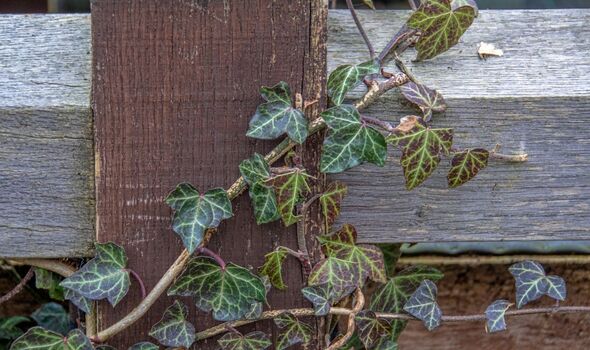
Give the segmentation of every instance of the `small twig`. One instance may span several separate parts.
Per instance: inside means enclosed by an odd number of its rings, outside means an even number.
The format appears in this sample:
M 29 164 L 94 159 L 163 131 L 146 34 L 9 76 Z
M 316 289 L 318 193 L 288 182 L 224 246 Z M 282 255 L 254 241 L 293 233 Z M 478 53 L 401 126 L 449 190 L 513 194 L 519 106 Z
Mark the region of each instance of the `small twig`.
M 286 174 L 294 172 L 296 169 L 287 166 L 283 166 L 281 167 L 272 167 L 270 168 L 270 172 L 273 174 Z
M 142 295 L 142 299 L 145 299 L 147 293 L 146 292 L 146 288 L 144 283 L 142 279 L 139 274 L 135 271 L 131 269 L 128 268 L 124 270 L 128 272 L 134 277 L 134 278 L 138 283 L 140 286 L 141 291 Z
M 402 52 L 407 48 L 407 46 L 402 49 L 396 50 L 401 47 L 402 43 L 407 41 L 414 36 L 418 32 L 414 29 L 411 29 L 404 25 L 389 41 L 383 49 L 379 54 L 377 59 L 381 62 L 385 62 L 390 53 L 397 51 Z
M 34 274 L 34 270 L 31 266 L 28 271 L 27 273 L 19 282 L 14 288 L 0 298 L 0 305 L 9 300 L 15 296 L 23 290 L 28 281 L 29 281 L 33 278 Z
M 507 265 L 522 261 L 533 260 L 543 264 L 590 264 L 590 254 L 578 255 L 555 255 L 533 254 L 531 255 L 471 255 L 449 256 L 424 255 L 412 256 L 401 256 L 396 264 L 403 265 L 458 265 L 473 266 L 482 265 Z
M 77 271 L 74 267 L 61 261 L 52 259 L 15 259 L 7 260 L 8 264 L 19 266 L 23 265 L 27 265 L 41 268 L 50 271 L 67 278 L 74 274 Z
M 226 266 L 226 264 L 224 260 L 217 254 L 209 249 L 205 247 L 200 247 L 195 250 L 199 254 L 206 255 L 214 259 L 221 268 L 223 270 L 225 270 Z
M 398 87 L 408 82 L 409 80 L 408 76 L 403 73 L 395 74 L 387 73 L 391 76 L 388 79 L 380 83 L 374 81 L 365 94 L 355 103 L 355 107 L 360 110 L 365 108 L 376 100 L 382 95 L 393 88 Z
M 366 123 L 369 124 L 374 125 L 386 131 L 390 132 L 390 133 L 395 131 L 396 129 L 392 124 L 386 121 L 373 117 L 365 115 L 361 115 L 361 121 Z
M 375 52 L 373 46 L 368 37 L 357 15 L 351 0 L 346 0 L 347 5 L 350 11 L 354 21 L 369 51 L 371 59 L 375 59 Z
M 418 83 L 418 81 L 412 73 L 407 67 L 403 61 L 399 56 L 397 52 L 393 51 L 393 55 L 396 65 L 400 71 L 406 75 L 409 79 L 410 80 L 415 83 Z
M 501 145 L 500 144 L 496 144 L 493 150 L 491 150 L 489 154 L 491 159 L 502 160 L 502 161 L 513 162 L 526 162 L 528 159 L 528 154 L 522 154 L 510 155 L 502 154 L 498 153 L 501 147 Z
M 336 341 L 329 346 L 326 350 L 334 350 L 338 349 L 344 345 L 351 338 L 354 333 L 355 329 L 355 318 L 356 314 L 362 310 L 365 303 L 365 299 L 363 294 L 360 288 L 357 288 L 355 294 L 355 303 L 353 308 L 348 316 L 347 330 L 345 334 Z

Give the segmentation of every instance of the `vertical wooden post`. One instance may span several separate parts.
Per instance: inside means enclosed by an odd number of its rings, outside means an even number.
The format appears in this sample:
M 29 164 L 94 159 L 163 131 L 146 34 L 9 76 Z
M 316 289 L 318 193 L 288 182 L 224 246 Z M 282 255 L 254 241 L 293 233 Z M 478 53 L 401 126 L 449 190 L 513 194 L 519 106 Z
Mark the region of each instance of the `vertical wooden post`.
M 170 228 L 170 210 L 164 202 L 165 195 L 179 182 L 189 181 L 202 191 L 219 185 L 227 188 L 239 175 L 238 163 L 255 152 L 264 152 L 272 147 L 271 142 L 256 141 L 245 136 L 248 122 L 260 100 L 258 88 L 283 80 L 308 100 L 316 99 L 325 80 L 326 7 L 323 0 L 266 1 L 146 0 L 94 0 L 92 4 L 93 81 L 93 107 L 95 116 L 97 216 L 97 241 L 113 241 L 124 246 L 129 257 L 129 265 L 143 277 L 148 288 L 152 287 L 182 249 L 180 241 Z M 259 226 L 255 224 L 247 195 L 233 202 L 235 216 L 223 224 L 209 245 L 230 262 L 257 267 L 263 263 L 263 255 L 277 245 L 296 246 L 295 229 L 282 227 L 279 223 Z M 118 348 L 124 348 L 138 341 L 149 339 L 147 332 L 173 300 L 164 296 L 145 317 L 109 342 Z M 289 289 L 284 292 L 272 292 L 269 301 L 273 307 L 296 307 L 304 305 L 300 292 L 303 282 L 298 264 L 290 259 L 285 269 Z M 105 328 L 130 311 L 140 300 L 139 290 L 133 285 L 130 294 L 114 309 L 104 302 L 98 306 L 98 328 Z M 212 320 L 193 308 L 190 317 L 199 331 L 211 325 Z M 268 333 L 275 332 L 269 321 L 252 326 Z M 216 349 L 215 341 L 196 345 L 200 349 Z

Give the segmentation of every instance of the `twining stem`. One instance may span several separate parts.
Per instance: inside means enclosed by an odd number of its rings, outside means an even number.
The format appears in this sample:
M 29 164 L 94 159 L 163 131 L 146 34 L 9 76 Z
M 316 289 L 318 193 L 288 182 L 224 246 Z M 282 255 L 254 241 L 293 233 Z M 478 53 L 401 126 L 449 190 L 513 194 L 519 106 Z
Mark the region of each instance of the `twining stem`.
M 135 271 L 131 269 L 125 269 L 125 271 L 129 272 L 134 278 L 138 283 L 140 286 L 141 291 L 142 295 L 142 299 L 144 299 L 146 296 L 146 288 L 144 283 L 142 279 L 139 274 Z
M 58 260 L 48 259 L 43 259 L 32 258 L 28 259 L 21 259 L 7 260 L 8 263 L 12 265 L 25 265 L 37 267 L 56 273 L 64 277 L 69 277 L 75 273 L 76 269 L 72 266 Z
M 403 43 L 407 40 L 413 37 L 417 32 L 416 30 L 408 28 L 405 24 L 390 40 L 379 54 L 377 59 L 381 62 L 385 63 L 388 55 L 398 49 L 401 45 Z M 403 50 L 399 50 L 400 52 L 408 48 L 404 46 Z
M 196 336 L 196 340 L 203 340 L 226 332 L 228 325 L 234 328 L 242 326 L 263 320 L 272 319 L 286 312 L 292 313 L 296 317 L 314 316 L 314 309 L 300 308 L 302 309 L 289 309 L 266 311 L 257 319 L 247 320 L 240 320 L 223 323 L 200 332 Z M 534 314 L 561 314 L 584 313 L 590 313 L 590 306 L 561 306 L 557 307 L 550 307 L 525 309 L 506 311 L 505 316 L 507 317 L 529 315 Z M 465 322 L 486 321 L 486 314 L 475 314 L 473 315 L 454 315 L 442 316 L 442 322 Z M 416 321 L 420 320 L 408 314 L 396 313 L 376 313 L 377 318 Z M 333 307 L 329 313 L 335 315 L 347 316 L 355 311 L 347 308 Z
M 209 249 L 205 247 L 200 247 L 195 250 L 199 254 L 206 255 L 214 259 L 221 268 L 223 270 L 225 270 L 226 266 L 225 262 L 220 256 Z
M 361 121 L 362 121 L 368 124 L 374 125 L 386 131 L 390 132 L 390 133 L 395 131 L 397 129 L 392 124 L 386 121 L 373 117 L 365 115 L 361 115 Z
M 375 51 L 372 44 L 369 39 L 359 19 L 352 3 L 352 0 L 346 0 L 347 7 L 348 7 L 350 11 L 354 21 L 369 51 L 371 59 L 375 59 Z
M 9 300 L 21 292 L 24 288 L 26 286 L 27 282 L 31 280 L 34 275 L 34 270 L 31 266 L 26 274 L 12 290 L 0 297 L 0 304 L 4 304 L 3 303 Z
M 345 334 L 329 346 L 326 350 L 334 350 L 339 349 L 346 344 L 347 341 L 353 336 L 355 329 L 355 318 L 356 314 L 360 312 L 363 308 L 365 303 L 365 298 L 360 288 L 357 288 L 355 292 L 355 303 L 349 315 L 348 314 L 347 330 Z

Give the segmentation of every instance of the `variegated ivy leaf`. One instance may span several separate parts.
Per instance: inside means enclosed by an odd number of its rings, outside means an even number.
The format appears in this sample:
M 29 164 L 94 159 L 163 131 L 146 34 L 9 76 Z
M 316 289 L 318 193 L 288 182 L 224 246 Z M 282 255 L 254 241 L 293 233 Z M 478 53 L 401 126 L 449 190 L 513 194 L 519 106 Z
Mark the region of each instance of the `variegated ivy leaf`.
M 374 293 L 371 299 L 369 309 L 376 312 L 401 313 L 404 305 L 409 299 L 412 294 L 417 289 L 421 282 L 428 279 L 434 281 L 440 280 L 443 276 L 441 272 L 434 268 L 423 266 L 412 266 L 401 271 L 388 280 L 386 284 L 379 287 Z M 392 334 L 391 339 L 395 342 L 407 324 L 406 320 L 392 320 Z
M 353 225 L 345 224 L 340 230 L 328 236 L 319 236 L 318 238 L 327 256 L 332 257 L 336 257 L 347 262 L 357 271 L 356 275 L 358 275 L 361 287 L 367 277 L 376 282 L 385 283 L 387 279 L 382 251 L 377 246 L 366 244 L 356 244 L 357 235 L 356 230 Z
M 272 186 L 275 190 L 279 206 L 279 211 L 285 226 L 289 226 L 297 222 L 299 217 L 296 213 L 298 204 L 299 204 L 305 199 L 305 195 L 311 191 L 308 182 L 309 175 L 303 170 L 299 169 L 294 169 L 293 171 L 275 176 L 269 179 L 266 183 Z
M 188 349 L 193 343 L 195 340 L 195 328 L 191 323 L 186 320 L 188 313 L 188 308 L 184 304 L 177 300 L 168 308 L 167 308 L 161 320 L 152 327 L 149 333 L 150 336 L 158 340 L 159 343 L 168 347 L 183 347 Z
M 239 334 L 232 332 L 227 333 L 223 336 L 217 341 L 220 346 L 222 350 L 263 350 L 269 347 L 272 343 L 268 336 L 263 332 L 259 331 L 255 331 L 245 335 Z
M 434 129 L 427 126 L 419 117 L 417 121 L 409 131 L 397 131 L 387 137 L 387 142 L 396 145 L 402 149 L 401 165 L 403 169 L 406 182 L 406 188 L 410 190 L 416 187 L 426 180 L 432 173 L 438 165 L 441 159 L 441 154 L 449 154 L 451 149 L 453 137 L 453 129 L 441 128 Z
M 478 15 L 478 6 L 475 0 L 452 0 L 451 5 L 451 9 L 454 11 L 461 7 L 466 6 L 470 6 L 474 9 L 476 18 Z
M 30 350 L 34 349 L 53 350 L 93 350 L 93 347 L 89 339 L 79 329 L 75 329 L 68 333 L 66 337 L 57 333 L 44 329 L 41 327 L 32 327 L 24 334 L 13 342 L 10 349 L 13 350 Z
M 242 161 L 239 166 L 239 170 L 241 175 L 248 184 L 248 185 L 252 185 L 258 182 L 266 180 L 270 175 L 270 167 L 268 163 L 262 155 L 256 153 L 250 158 Z
M 385 337 L 389 338 L 392 329 L 390 322 L 384 319 L 379 319 L 373 311 L 368 310 L 364 310 L 355 315 L 355 322 L 357 326 L 360 339 L 367 349 L 371 349 L 379 339 Z
M 363 4 L 364 4 L 371 9 L 375 10 L 375 7 L 372 0 L 362 0 Z
M 299 109 L 293 108 L 290 89 L 287 83 L 281 81 L 273 87 L 262 87 L 260 92 L 266 102 L 259 105 L 254 115 L 250 121 L 247 136 L 260 139 L 275 139 L 286 133 L 294 141 L 300 144 L 304 142 L 308 135 L 308 123 L 303 112 Z
M 383 255 L 384 259 L 386 274 L 388 278 L 394 276 L 395 268 L 398 260 L 401 255 L 401 244 L 397 243 L 381 243 L 377 244 Z
M 107 299 L 111 305 L 115 306 L 127 293 L 130 285 L 129 274 L 126 268 L 127 262 L 127 257 L 123 248 L 111 242 L 102 244 L 100 243 L 95 243 L 96 256 L 75 273 L 71 276 L 63 280 L 60 285 L 84 297 L 94 300 Z
M 12 316 L 14 317 L 0 318 L 0 340 L 9 340 L 14 339 L 18 337 L 24 333 L 18 326 L 23 323 L 26 323 L 30 321 L 27 317 L 19 316 Z
M 198 308 L 205 312 L 212 311 L 213 318 L 219 321 L 229 321 L 242 318 L 250 311 L 253 304 L 266 301 L 266 291 L 265 286 L 261 278 L 253 274 L 249 270 L 231 263 L 227 264 L 223 270 L 212 258 L 199 256 L 191 259 L 181 275 L 168 290 L 168 295 L 189 296 L 193 297 Z
M 329 184 L 324 192 L 319 199 L 325 224 L 326 231 L 328 231 L 337 218 L 340 214 L 341 203 L 348 190 L 346 185 L 339 181 L 334 181 Z
M 281 329 L 275 346 L 277 350 L 282 350 L 299 343 L 305 346 L 311 339 L 313 329 L 307 324 L 298 320 L 293 314 L 287 312 L 280 315 L 274 319 L 275 324 Z
M 449 187 L 453 188 L 463 184 L 475 177 L 479 171 L 486 167 L 488 163 L 489 153 L 487 150 L 479 148 L 474 149 L 468 149 L 454 154 L 451 164 L 451 168 L 449 171 L 447 178 Z
M 383 337 L 378 339 L 377 341 L 371 350 L 398 350 L 398 346 L 397 342 L 392 340 L 389 337 L 385 336 Z
M 159 346 L 156 345 L 150 342 L 141 342 L 131 346 L 128 350 L 159 350 Z
M 241 162 L 239 168 L 242 175 L 249 186 L 249 194 L 253 206 L 257 224 L 261 224 L 270 222 L 280 219 L 280 214 L 278 210 L 276 197 L 273 189 L 263 183 L 271 176 L 270 167 L 268 163 L 262 155 L 255 153 L 252 157 Z
M 39 326 L 50 331 L 65 335 L 75 326 L 70 317 L 69 313 L 65 310 L 63 306 L 54 302 L 50 302 L 43 305 L 33 312 L 31 316 Z
M 64 298 L 69 301 L 77 307 L 82 311 L 86 313 L 90 313 L 90 311 L 92 308 L 92 300 L 89 299 L 81 295 L 70 289 L 64 288 Z
M 520 308 L 530 302 L 539 299 L 542 295 L 547 295 L 554 299 L 562 301 L 566 299 L 566 287 L 565 282 L 560 276 L 547 276 L 543 267 L 540 263 L 533 261 L 525 261 L 514 264 L 509 268 L 509 272 L 514 276 L 516 285 L 516 300 L 517 308 Z
M 35 286 L 38 289 L 43 289 L 47 290 L 50 297 L 55 300 L 62 301 L 64 300 L 64 288 L 59 285 L 59 284 L 63 278 L 57 274 L 47 270 L 41 268 L 35 267 L 34 270 L 36 279 Z
M 326 283 L 322 284 L 314 285 L 305 287 L 301 290 L 304 297 L 313 304 L 314 310 L 316 316 L 325 316 L 329 313 L 331 306 L 339 300 L 333 300 L 338 297 L 333 291 L 330 283 Z
M 421 320 L 427 329 L 430 331 L 439 326 L 442 318 L 442 312 L 436 301 L 437 291 L 436 285 L 431 280 L 424 280 L 404 305 L 404 310 L 413 316 Z
M 323 173 L 337 173 L 358 165 L 365 161 L 375 164 L 379 166 L 383 166 L 386 158 L 386 146 L 385 139 L 382 134 L 366 123 L 362 122 L 359 113 L 355 107 L 351 105 L 340 105 L 326 110 L 320 114 L 330 130 L 324 141 L 320 163 L 320 168 Z
M 436 90 L 431 89 L 424 85 L 412 82 L 408 82 L 400 87 L 402 95 L 409 101 L 421 109 L 425 121 L 429 121 L 433 112 L 443 112 L 446 108 L 446 104 L 441 94 Z
M 186 249 L 192 254 L 202 241 L 205 229 L 214 228 L 218 226 L 223 219 L 228 219 L 233 215 L 231 203 L 225 190 L 221 188 L 217 188 L 209 190 L 202 195 L 191 185 L 187 183 L 181 183 L 166 197 L 166 202 L 171 208 L 175 210 L 172 225 L 173 230 L 180 236 Z
M 407 25 L 411 28 L 419 30 L 421 34 L 416 46 L 418 53 L 417 60 L 422 60 L 432 58 L 446 51 L 457 43 L 463 34 L 472 23 L 477 14 L 477 8 L 466 2 L 455 2 L 458 0 L 424 0 L 418 10 L 412 13 L 411 17 L 407 20 Z M 457 4 L 463 5 L 457 8 Z
M 109 345 L 104 344 L 95 347 L 94 350 L 117 350 L 117 349 Z M 133 348 L 133 346 L 128 349 L 129 350 Z
M 251 305 L 249 310 L 244 316 L 245 319 L 254 320 L 259 319 L 262 313 L 264 304 L 263 302 L 256 302 Z M 268 277 L 269 276 L 261 276 L 261 279 L 264 285 L 265 289 L 265 299 L 272 286 Z
M 338 258 L 334 256 L 330 256 L 318 262 L 312 269 L 308 278 L 308 286 L 324 285 L 324 284 L 328 285 L 328 291 L 330 291 L 329 299 L 335 302 L 345 296 L 353 292 L 360 283 L 359 269 L 348 261 Z
M 282 265 L 288 254 L 286 250 L 282 247 L 277 247 L 275 250 L 265 255 L 264 263 L 259 272 L 261 276 L 268 276 L 270 282 L 275 288 L 283 290 L 286 286 L 283 280 L 282 271 Z
M 490 333 L 498 332 L 506 329 L 505 314 L 506 312 L 513 304 L 506 300 L 496 300 L 486 308 L 485 312 L 486 322 L 486 331 Z
M 366 76 L 379 73 L 380 69 L 380 63 L 375 59 L 355 65 L 351 65 L 349 64 L 340 66 L 330 73 L 327 84 L 328 94 L 333 104 L 337 106 L 342 104 L 346 94 L 360 84 Z

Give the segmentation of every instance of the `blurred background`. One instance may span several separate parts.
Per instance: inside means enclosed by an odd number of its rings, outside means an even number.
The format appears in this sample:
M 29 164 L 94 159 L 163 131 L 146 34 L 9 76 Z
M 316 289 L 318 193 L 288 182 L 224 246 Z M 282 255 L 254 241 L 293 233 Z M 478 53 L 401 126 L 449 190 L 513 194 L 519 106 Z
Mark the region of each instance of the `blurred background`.
M 79 13 L 90 12 L 90 0 L 0 0 L 0 13 Z M 477 3 L 481 9 L 536 9 L 559 8 L 590 8 L 590 0 L 478 0 Z M 407 0 L 373 0 L 376 8 L 383 9 L 409 9 Z M 330 8 L 346 8 L 345 0 L 329 0 Z M 355 0 L 352 2 L 361 6 L 362 0 Z M 203 0 L 206 1 L 216 1 L 214 0 Z

